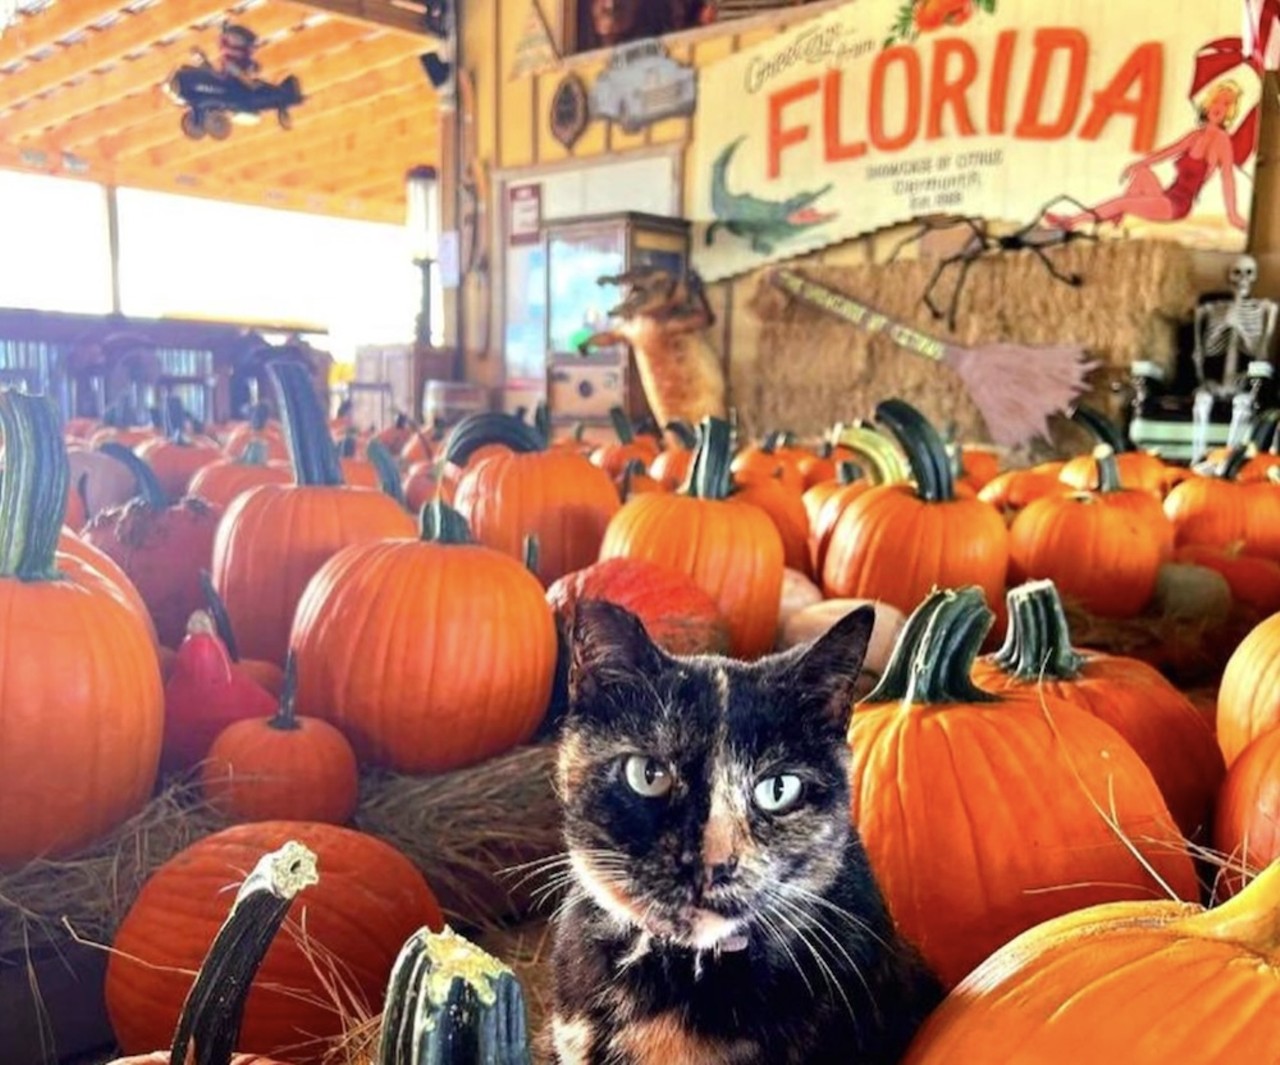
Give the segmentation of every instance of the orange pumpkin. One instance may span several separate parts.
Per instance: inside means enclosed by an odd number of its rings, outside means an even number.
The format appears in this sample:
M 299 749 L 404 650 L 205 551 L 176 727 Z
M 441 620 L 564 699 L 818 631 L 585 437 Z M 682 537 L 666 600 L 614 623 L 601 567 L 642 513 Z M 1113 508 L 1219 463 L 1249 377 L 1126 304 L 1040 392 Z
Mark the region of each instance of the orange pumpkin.
M 807 523 L 812 535 L 820 513 L 827 500 L 838 493 L 841 488 L 856 482 L 864 476 L 860 466 L 851 460 L 844 460 L 837 464 L 831 478 L 819 482 L 807 488 L 800 499 L 805 510 Z
M 58 568 L 63 569 L 62 556 L 71 556 L 78 562 L 97 572 L 107 579 L 123 601 L 136 613 L 145 626 L 153 642 L 160 648 L 153 620 L 145 602 L 124 570 L 110 556 L 64 528 L 59 536 L 58 547 Z
M 837 480 L 816 486 L 805 493 L 803 501 L 811 514 L 809 544 L 813 574 L 820 579 L 823 572 L 832 534 L 845 510 L 856 499 L 871 487 L 871 482 L 864 476 L 860 467 L 851 462 L 842 462 L 839 468 Z
M 771 650 L 777 630 L 784 567 L 784 546 L 776 527 L 766 513 L 733 498 L 729 466 L 730 426 L 721 419 L 706 419 L 703 425 L 693 476 L 685 493 L 649 493 L 627 502 L 610 521 L 600 549 L 600 558 L 640 558 L 686 573 L 715 600 L 730 629 L 732 654 L 753 659 Z
M 438 427 L 428 431 L 415 427 L 412 433 L 400 451 L 398 458 L 402 465 L 409 466 L 422 462 L 435 462 L 437 446 L 441 438 L 441 432 Z
M 236 498 L 223 516 L 214 545 L 212 572 L 215 586 L 224 600 L 244 657 L 284 663 L 295 608 L 307 583 L 324 562 L 343 547 L 388 536 L 411 536 L 416 523 L 395 501 L 384 493 L 346 487 L 309 374 L 304 368 L 281 360 L 270 365 L 284 406 L 293 453 L 294 485 L 263 485 Z
M 439 484 L 437 469 L 434 463 L 429 461 L 420 461 L 410 465 L 403 476 L 402 489 L 407 509 L 414 513 L 420 512 L 423 507 L 436 497 Z
M 1065 597 L 1079 603 L 1087 612 L 1102 617 L 1132 617 L 1140 613 L 1153 597 L 1162 560 L 1162 546 L 1150 520 L 1143 520 L 1131 512 L 1108 505 L 1100 494 L 1083 492 L 1062 496 L 1048 496 L 1033 502 L 1016 515 L 1009 532 L 1010 582 L 1020 582 L 1034 578 L 1051 578 Z
M 890 429 L 908 456 L 916 485 L 880 485 L 869 488 L 845 507 L 832 530 L 821 576 L 824 594 L 830 598 L 860 598 L 886 602 L 907 613 L 916 608 L 933 588 L 976 584 L 983 588 L 992 604 L 1002 600 L 1009 557 L 1009 534 L 997 510 L 976 499 L 957 499 L 945 448 L 936 430 L 913 407 L 897 399 L 879 404 L 876 417 Z
M 1248 745 L 1264 733 L 1280 727 L 1280 614 L 1275 614 L 1258 624 L 1235 649 L 1225 667 L 1219 689 L 1216 723 L 1219 743 L 1229 768 Z
M 1079 1065 L 1084 1062 L 1159 1065 L 1175 1062 L 1215 1065 L 1275 1061 L 1280 1042 L 1280 938 L 1276 926 L 1280 907 L 1280 863 L 1256 879 L 1243 894 L 1212 911 L 1177 901 L 1133 901 L 1094 906 L 1047 921 L 1002 947 L 964 980 L 922 1026 L 902 1065 L 951 1065 L 992 1062 Z
M 0 697 L 0 868 L 19 866 L 37 858 L 70 854 L 99 838 L 137 811 L 151 795 L 156 778 L 163 724 L 163 706 L 158 659 L 146 626 L 110 579 L 75 556 L 57 553 L 70 474 L 58 414 L 46 398 L 0 391 L 0 424 L 6 448 L 6 472 L 0 491 L 0 669 L 5 681 Z
M 649 474 L 670 492 L 683 489 L 690 473 L 698 441 L 695 431 L 685 422 L 673 421 L 666 426 L 666 430 L 676 441 L 676 446 L 668 446 L 653 459 L 649 467 Z
M 285 670 L 284 687 L 276 713 L 271 718 L 243 720 L 229 725 L 216 737 L 200 770 L 201 787 L 207 803 L 230 821 L 295 820 L 341 824 L 349 820 L 357 807 L 358 765 L 350 744 L 336 727 L 318 719 L 298 716 L 295 711 L 296 668 L 292 654 Z
M 127 503 L 136 493 L 136 481 L 130 469 L 118 460 L 105 453 L 77 445 L 68 448 L 68 457 L 71 470 L 71 479 L 84 499 L 86 522 L 100 511 L 108 507 Z
M 391 539 L 350 547 L 331 558 L 313 578 L 299 604 L 291 638 L 298 668 L 298 706 L 303 713 L 330 721 L 345 732 L 363 760 L 408 773 L 447 771 L 481 762 L 529 740 L 547 712 L 555 672 L 557 641 L 553 617 L 539 582 L 518 562 L 492 549 L 471 544 L 464 520 L 441 503 L 424 509 L 422 539 Z
M 978 491 L 978 499 L 989 504 L 1005 515 L 1013 515 L 1037 499 L 1047 496 L 1064 494 L 1068 490 L 1058 477 L 1063 463 L 1046 463 L 1027 469 L 1011 470 L 1000 473 Z
M 224 511 L 236 497 L 255 487 L 267 484 L 289 484 L 292 480 L 292 474 L 287 465 L 267 463 L 267 445 L 261 440 L 248 443 L 237 459 L 225 458 L 209 463 L 198 470 L 191 479 L 188 491 L 191 496 L 201 498 Z
M 1051 581 L 1036 581 L 1008 592 L 1009 628 L 1004 646 L 998 653 L 977 659 L 971 676 L 980 688 L 997 694 L 1018 689 L 1040 692 L 1087 711 L 1113 727 L 1126 740 L 1151 771 L 1173 817 L 1184 837 L 1205 839 L 1210 820 L 1210 810 L 1226 769 L 1212 730 L 1190 701 L 1152 666 L 1136 659 L 1073 648 L 1061 601 Z
M 627 465 L 634 460 L 638 460 L 646 467 L 659 453 L 656 441 L 651 436 L 637 436 L 624 411 L 619 407 L 615 407 L 608 411 L 618 442 L 601 446 L 592 453 L 590 461 L 605 471 L 616 484 L 620 484 Z
M 1239 545 L 1223 548 L 1202 544 L 1188 544 L 1176 550 L 1175 562 L 1206 567 L 1219 573 L 1229 584 L 1232 597 L 1237 603 L 1265 617 L 1280 609 L 1280 564 L 1268 559 L 1254 557 L 1244 553 Z
M 1220 894 L 1234 894 L 1240 890 L 1246 872 L 1257 872 L 1280 860 L 1280 728 L 1272 728 L 1252 741 L 1234 762 L 1222 785 L 1215 814 L 1213 841 L 1216 851 L 1226 856 L 1227 864 L 1219 884 Z
M 767 514 L 783 539 L 785 566 L 808 576 L 813 572 L 809 546 L 809 527 L 803 498 L 776 478 L 765 478 L 749 474 L 740 483 L 734 498 L 738 501 L 757 507 Z
M 1081 404 L 1072 413 L 1072 419 L 1091 433 L 1101 446 L 1108 448 L 1115 455 L 1119 489 L 1143 492 L 1158 500 L 1163 498 L 1166 466 L 1158 456 L 1134 449 L 1121 430 L 1103 413 Z M 1071 459 L 1062 467 L 1060 478 L 1064 484 L 1077 490 L 1089 490 L 1098 487 L 1097 472 L 1092 456 L 1086 455 Z
M 395 417 L 393 423 L 375 433 L 372 439 L 376 441 L 388 451 L 393 456 L 401 455 L 410 440 L 414 438 L 418 431 L 410 418 L 402 412 L 398 412 Z
M 1099 718 L 1034 687 L 1014 688 L 998 695 L 976 688 L 971 678 L 975 655 L 994 619 L 978 587 L 933 593 L 907 623 L 879 685 L 857 709 L 850 724 L 852 816 L 889 907 L 905 937 L 916 944 L 946 986 L 954 985 L 1001 944 L 1045 919 L 1099 902 L 1146 897 L 1167 885 L 1181 897 L 1197 898 L 1196 874 L 1150 771 L 1119 734 Z
M 134 447 L 134 453 L 151 467 L 170 502 L 176 502 L 187 494 L 189 484 L 198 470 L 222 458 L 222 451 L 211 443 L 193 440 L 187 435 L 184 425 L 186 416 L 180 401 L 172 397 L 166 407 L 166 435 L 153 437 Z
M 745 448 L 732 460 L 731 471 L 735 484 L 763 478 L 777 478 L 784 486 L 798 494 L 803 494 L 806 484 L 798 465 L 800 453 L 786 444 L 788 433 L 772 433 L 758 445 Z
M 975 491 L 979 491 L 994 479 L 999 473 L 1000 456 L 997 452 L 989 448 L 978 445 L 961 445 L 960 450 L 960 462 L 965 477 L 973 486 Z
M 817 451 L 807 452 L 797 461 L 796 465 L 801 475 L 806 492 L 816 486 L 837 479 L 840 463 L 854 460 L 854 452 L 848 447 L 836 446 L 829 440 L 823 442 Z
M 232 898 L 226 888 L 239 882 L 264 853 L 296 840 L 316 855 L 319 881 L 292 901 L 287 926 L 271 945 L 251 987 L 238 1046 L 241 1051 L 279 1057 L 297 1065 L 320 1062 L 328 1041 L 342 1033 L 344 1011 L 334 999 L 333 983 L 346 987 L 358 1002 L 381 1003 L 393 964 L 405 939 L 425 924 L 438 931 L 443 923 L 435 898 L 417 868 L 393 847 L 370 836 L 337 826 L 305 822 L 273 821 L 234 826 L 201 839 L 156 870 L 143 887 L 116 934 L 106 976 L 106 1007 L 118 1041 L 125 1053 L 142 1053 L 170 1042 L 194 973 L 225 917 Z
M 1224 547 L 1247 542 L 1250 522 L 1249 508 L 1254 499 L 1247 487 L 1237 482 L 1236 477 L 1245 459 L 1245 449 L 1236 448 L 1225 462 L 1209 475 L 1189 477 L 1172 488 L 1164 500 L 1164 511 L 1174 526 L 1177 546 L 1196 544 Z
M 1161 562 L 1171 561 L 1174 551 L 1174 528 L 1168 519 L 1158 496 L 1150 490 L 1125 487 L 1117 461 L 1125 456 L 1116 454 L 1108 445 L 1098 445 L 1091 460 L 1095 469 L 1088 490 L 1104 504 L 1129 514 L 1148 527 L 1159 545 Z
M 624 501 L 635 495 L 666 490 L 658 481 L 647 474 L 645 463 L 639 459 L 633 459 L 627 463 L 622 475 L 621 484 L 621 496 Z
M 249 412 L 249 421 L 238 424 L 231 429 L 223 442 L 224 454 L 231 456 L 242 456 L 252 444 L 260 445 L 264 449 L 267 462 L 287 462 L 290 457 L 282 426 L 269 420 L 270 407 L 263 403 L 253 404 Z
M 465 467 L 454 498 L 456 509 L 465 517 L 477 543 L 522 560 L 526 538 L 535 537 L 539 551 L 537 574 L 546 585 L 597 560 L 606 527 L 620 505 L 618 492 L 608 473 L 570 450 L 550 447 L 539 431 L 505 414 L 476 414 L 459 421 L 446 446 L 445 459 L 456 467 Z M 471 457 L 486 445 L 501 449 L 471 464 Z
M 211 574 L 207 571 L 202 571 L 199 576 L 204 598 L 204 610 L 212 621 L 218 638 L 221 642 L 232 665 L 233 670 L 253 681 L 275 698 L 281 698 L 284 687 L 284 670 L 276 663 L 264 660 L 243 658 L 224 602 L 213 585 Z

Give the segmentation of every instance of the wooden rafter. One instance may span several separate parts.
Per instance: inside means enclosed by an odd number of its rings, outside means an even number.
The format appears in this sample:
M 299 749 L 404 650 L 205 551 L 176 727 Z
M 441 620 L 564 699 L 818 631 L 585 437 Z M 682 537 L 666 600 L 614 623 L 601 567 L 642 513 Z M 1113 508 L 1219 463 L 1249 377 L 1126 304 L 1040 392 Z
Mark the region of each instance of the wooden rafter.
M 7 67 L 31 54 L 55 45 L 60 41 L 90 27 L 117 12 L 123 5 L 124 0 L 77 0 L 77 2 L 53 4 L 36 13 L 22 16 L 0 36 L 0 68 Z
M 353 133 L 312 154 L 283 163 L 272 159 L 270 167 L 261 167 L 254 171 L 237 171 L 236 176 L 242 180 L 293 187 L 302 184 L 329 190 L 343 187 L 351 177 L 372 173 L 383 175 L 386 180 L 403 181 L 405 173 L 414 166 L 434 160 L 438 154 L 438 140 L 429 133 L 423 134 L 419 126 L 402 120 L 389 126 L 378 127 L 367 135 Z
M 306 0 L 310 7 L 328 12 L 351 23 L 382 28 L 389 31 L 421 39 L 430 36 L 424 22 L 425 4 L 411 0 L 398 0 L 394 3 L 389 0 Z

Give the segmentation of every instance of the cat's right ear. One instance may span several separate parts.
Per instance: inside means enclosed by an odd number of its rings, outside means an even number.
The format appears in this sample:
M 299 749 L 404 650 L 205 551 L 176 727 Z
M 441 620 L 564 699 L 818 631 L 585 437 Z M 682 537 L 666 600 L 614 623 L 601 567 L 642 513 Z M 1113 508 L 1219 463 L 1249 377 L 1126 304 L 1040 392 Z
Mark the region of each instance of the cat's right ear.
M 571 711 L 591 702 L 609 684 L 623 684 L 638 676 L 651 675 L 663 667 L 663 655 L 650 638 L 639 618 L 620 606 L 601 600 L 583 600 L 576 605 L 569 643 L 568 701 Z
M 851 714 L 861 670 L 869 646 L 876 615 L 873 606 L 864 606 L 854 610 L 838 621 L 825 633 L 797 651 L 791 667 L 790 683 L 809 700 L 820 700 L 820 709 L 829 724 L 844 732 Z

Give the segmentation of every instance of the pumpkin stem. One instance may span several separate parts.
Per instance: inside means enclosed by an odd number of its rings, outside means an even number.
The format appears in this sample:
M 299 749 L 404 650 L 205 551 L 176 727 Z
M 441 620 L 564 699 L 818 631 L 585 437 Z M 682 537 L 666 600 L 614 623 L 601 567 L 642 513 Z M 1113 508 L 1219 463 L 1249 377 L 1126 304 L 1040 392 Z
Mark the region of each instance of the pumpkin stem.
M 1097 492 L 1105 494 L 1120 491 L 1124 488 L 1121 481 L 1115 450 L 1110 445 L 1100 444 L 1094 449 L 1093 453 L 1096 469 Z
M 260 439 L 254 439 L 247 442 L 240 456 L 236 461 L 239 465 L 256 466 L 262 466 L 266 464 L 269 454 L 267 443 Z
M 295 651 L 290 650 L 287 655 L 285 666 L 283 683 L 277 711 L 267 722 L 268 727 L 282 731 L 295 731 L 300 729 L 296 715 L 297 668 Z
M 639 459 L 631 459 L 626 464 L 623 471 L 622 482 L 622 497 L 625 501 L 631 496 L 633 479 L 638 476 L 643 476 L 647 473 L 645 463 Z
M 899 637 L 882 678 L 865 700 L 869 702 L 895 702 L 913 705 L 998 702 L 998 697 L 978 688 L 971 679 L 971 671 L 979 649 L 995 619 L 979 587 L 970 586 L 955 590 L 935 590 L 911 615 Z
M 333 446 L 325 416 L 315 391 L 310 373 L 299 363 L 281 359 L 268 362 L 268 368 L 273 377 L 283 416 L 286 439 L 297 486 L 343 486 L 344 480 L 336 451 Z
M 692 450 L 697 447 L 698 439 L 696 432 L 688 423 L 682 420 L 673 420 L 665 426 L 666 431 L 676 438 L 681 447 L 687 450 Z
M 443 544 L 462 545 L 471 544 L 473 541 L 466 518 L 440 499 L 435 499 L 423 506 L 420 516 L 420 537 L 423 541 Z
M 611 424 L 620 443 L 626 445 L 633 443 L 635 439 L 634 429 L 624 410 L 620 407 L 614 406 L 608 411 Z
M 586 426 L 584 422 L 579 421 L 574 424 L 572 431 L 572 440 L 576 443 L 582 443 L 585 434 Z
M 1021 681 L 1056 680 L 1073 680 L 1080 676 L 1086 659 L 1072 647 L 1069 627 L 1058 591 L 1050 579 L 1029 582 L 1009 591 L 1006 597 L 1009 616 L 1009 624 L 1004 645 L 990 658 L 1002 671 Z
M 151 467 L 127 447 L 111 440 L 100 445 L 98 450 L 128 467 L 135 480 L 139 496 L 152 511 L 162 512 L 170 506 L 168 497 Z
M 1280 956 L 1280 859 L 1273 862 L 1249 882 L 1238 894 L 1215 908 L 1175 921 L 1171 927 L 1194 936 L 1234 943 L 1256 952 L 1273 964 Z
M 733 489 L 731 471 L 730 427 L 728 422 L 718 418 L 708 417 L 703 420 L 701 428 L 701 439 L 698 446 L 689 480 L 688 492 L 692 497 L 711 500 L 723 500 L 729 497 Z
M 1078 404 L 1071 413 L 1071 419 L 1089 431 L 1098 442 L 1110 446 L 1115 453 L 1120 454 L 1133 450 L 1120 429 L 1104 414 L 1096 409 L 1083 404 Z
M 771 431 L 765 435 L 760 444 L 760 452 L 771 455 L 775 453 L 779 443 L 780 433 L 776 431 Z
M 394 459 L 385 445 L 376 439 L 370 441 L 367 447 L 367 456 L 378 474 L 381 490 L 402 506 L 405 502 L 399 471 Z
M 1250 441 L 1260 452 L 1275 447 L 1277 422 L 1280 417 L 1280 409 L 1273 408 L 1262 412 L 1255 421 L 1250 434 Z
M 1235 445 L 1224 459 L 1216 473 L 1217 477 L 1224 480 L 1234 481 L 1250 457 L 1248 445 Z
M 500 413 L 487 412 L 471 414 L 460 419 L 450 434 L 445 447 L 445 460 L 461 468 L 465 466 L 474 452 L 485 445 L 498 444 L 518 453 L 530 453 L 545 450 L 546 443 L 534 429 L 511 415 Z
M 190 442 L 185 435 L 185 425 L 187 414 L 181 400 L 175 396 L 169 396 L 166 401 L 163 414 L 165 433 L 171 443 L 180 446 L 189 446 Z
M 5 449 L 6 474 L 0 481 L 0 577 L 29 581 L 57 579 L 55 554 L 66 511 L 70 472 L 59 412 L 49 398 L 0 390 L 0 428 Z
M 259 402 L 252 405 L 249 409 L 249 425 L 252 432 L 261 433 L 265 428 L 269 419 L 270 408 L 265 402 Z
M 535 405 L 533 417 L 533 426 L 543 441 L 545 445 L 550 443 L 553 435 L 553 430 L 550 413 L 546 402 L 540 401 Z
M 165 433 L 165 416 L 163 411 L 159 407 L 153 406 L 148 408 L 148 418 L 152 429 L 160 433 Z
M 93 516 L 90 506 L 88 496 L 88 488 L 89 474 L 86 472 L 81 474 L 75 483 L 75 489 L 80 501 L 86 521 L 91 520 Z
M 349 427 L 344 433 L 342 438 L 336 445 L 339 460 L 356 458 L 358 451 L 358 435 L 355 429 Z
M 864 476 L 864 470 L 856 463 L 849 460 L 843 460 L 836 465 L 836 480 L 840 485 L 845 486 L 852 484 Z
M 522 548 L 522 557 L 525 568 L 535 576 L 537 576 L 540 557 L 539 541 L 536 535 L 531 534 L 524 537 Z
M 212 942 L 183 1005 L 170 1051 L 169 1065 L 227 1065 L 237 1046 L 251 984 L 283 922 L 297 893 L 319 882 L 316 855 L 300 843 L 292 841 L 261 859 L 241 885 L 227 917 Z
M 214 631 L 224 646 L 231 661 L 240 662 L 240 655 L 228 611 L 222 598 L 213 583 L 210 572 L 202 569 L 199 573 L 199 577 L 207 612 L 207 617 L 212 620 Z
M 898 398 L 879 403 L 875 411 L 876 420 L 884 424 L 899 443 L 906 455 L 916 483 L 917 496 L 925 502 L 947 502 L 955 499 L 954 482 L 945 446 L 937 431 L 916 408 Z
M 490 1065 L 527 1065 L 531 1062 L 524 995 L 518 979 L 510 968 L 446 927 L 438 934 L 424 928 L 409 938 L 397 959 L 390 975 L 375 1064 L 380 1065 L 471 1065 L 480 1061 Z

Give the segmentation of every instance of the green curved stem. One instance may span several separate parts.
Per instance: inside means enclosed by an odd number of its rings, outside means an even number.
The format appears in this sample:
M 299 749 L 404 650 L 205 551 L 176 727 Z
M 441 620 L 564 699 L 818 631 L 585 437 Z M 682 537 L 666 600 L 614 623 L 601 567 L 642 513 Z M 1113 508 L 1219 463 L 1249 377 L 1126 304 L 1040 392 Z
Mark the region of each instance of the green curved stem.
M 210 946 L 183 1005 L 170 1050 L 169 1065 L 228 1065 L 239 1041 L 245 1006 L 256 974 L 285 919 L 296 894 L 319 881 L 314 853 L 292 840 L 278 850 L 263 857 L 241 885 L 227 917 Z
M 297 668 L 295 652 L 290 650 L 287 655 L 281 694 L 276 712 L 267 722 L 268 727 L 281 731 L 296 731 L 300 729 L 296 713 Z
M 824 460 L 829 460 L 832 456 L 834 452 L 834 446 L 830 440 L 824 440 L 820 445 L 817 452 L 817 457 Z
M 1116 454 L 1109 446 L 1099 446 L 1094 453 L 1097 481 L 1097 491 L 1104 494 L 1123 490 L 1117 461 Z
M 1089 431 L 1099 443 L 1108 445 L 1117 454 L 1126 453 L 1132 449 L 1122 432 L 1106 415 L 1096 409 L 1079 403 L 1071 413 L 1071 419 Z
M 1260 451 L 1276 448 L 1277 440 L 1277 424 L 1280 419 L 1280 409 L 1273 408 L 1265 411 L 1259 415 L 1251 431 L 1250 440 Z
M 441 544 L 465 545 L 473 542 L 467 521 L 461 514 L 437 498 L 424 505 L 420 514 L 420 537 L 423 541 Z
M 1009 625 L 1003 647 L 990 658 L 1007 674 L 1022 681 L 1057 680 L 1071 680 L 1079 677 L 1086 659 L 1072 647 L 1069 627 L 1061 600 L 1054 583 L 1048 579 L 1028 583 L 1007 592 Z
M 579 421 L 574 424 L 571 436 L 573 441 L 579 444 L 583 442 L 586 430 L 586 426 L 584 422 Z
M 622 407 L 615 406 L 609 409 L 609 418 L 614 431 L 620 443 L 625 445 L 633 443 L 635 439 L 634 428 Z
M 270 409 L 266 403 L 259 402 L 252 405 L 249 411 L 249 425 L 252 432 L 259 433 L 265 429 L 269 419 Z
M 476 413 L 462 418 L 454 428 L 447 441 L 444 454 L 445 460 L 463 468 L 477 449 L 490 444 L 498 444 L 518 453 L 530 453 L 545 450 L 547 444 L 534 429 L 511 415 L 500 413 Z
M 971 671 L 980 647 L 995 619 L 980 588 L 971 586 L 962 589 L 934 591 L 911 615 L 899 637 L 887 667 L 875 689 L 867 697 L 867 702 L 895 702 L 919 705 L 934 704 L 996 702 L 999 697 L 978 688 L 971 679 Z
M 638 459 L 630 459 L 623 470 L 622 483 L 622 494 L 624 499 L 628 498 L 631 493 L 633 479 L 638 476 L 644 476 L 647 472 L 644 462 Z
M 25 582 L 58 579 L 54 557 L 65 516 L 70 478 L 70 469 L 58 410 L 48 398 L 0 390 L 0 427 L 5 449 L 5 475 L 0 482 L 0 578 L 15 578 Z
M 904 451 L 915 479 L 919 498 L 927 502 L 947 502 L 955 499 L 954 482 L 944 443 L 936 430 L 916 408 L 899 399 L 891 399 L 878 404 L 875 414 L 877 420 L 886 426 Z
M 531 573 L 537 577 L 540 558 L 539 540 L 535 535 L 531 534 L 524 537 L 522 553 L 523 565 Z
M 342 439 L 336 445 L 338 460 L 356 458 L 358 451 L 358 435 L 354 429 L 348 429 L 343 435 Z
M 240 662 L 240 654 L 232 625 L 226 605 L 213 583 L 210 572 L 202 569 L 199 573 L 199 577 L 206 609 L 214 623 L 216 633 L 232 662 Z
M 382 491 L 403 506 L 405 502 L 401 480 L 397 464 L 388 449 L 380 441 L 371 440 L 367 447 L 367 456 L 377 472 Z
M 265 466 L 269 457 L 269 451 L 266 441 L 260 440 L 249 440 L 236 461 L 238 465 L 255 466 Z
M 689 479 L 688 494 L 692 497 L 711 500 L 725 500 L 732 494 L 733 486 L 730 467 L 732 459 L 730 442 L 731 430 L 729 423 L 722 419 L 709 417 L 703 420 L 701 427 L 701 436 Z
M 687 450 L 693 450 L 698 445 L 698 437 L 696 431 L 687 422 L 680 420 L 673 420 L 665 426 L 666 431 L 675 436 L 681 446 Z
M 169 503 L 168 497 L 151 467 L 136 455 L 131 449 L 113 441 L 101 444 L 98 450 L 128 467 L 138 489 L 138 496 L 153 510 L 160 512 L 168 508 Z
M 533 426 L 544 442 L 548 443 L 552 440 L 553 430 L 549 409 L 545 401 L 540 401 L 535 405 L 533 420 Z
M 274 380 L 283 417 L 286 438 L 295 476 L 295 483 L 300 486 L 343 486 L 344 482 L 337 452 L 333 445 L 326 419 L 315 391 L 310 373 L 299 363 L 281 359 L 268 362 L 268 368 Z
M 171 443 L 181 446 L 189 446 L 190 442 L 185 435 L 184 428 L 187 416 L 186 411 L 180 399 L 175 396 L 169 396 L 166 401 L 163 414 L 165 433 Z
M 1247 462 L 1249 457 L 1247 448 L 1244 444 L 1233 447 L 1221 464 L 1216 474 L 1220 479 L 1234 481 Z
M 849 460 L 843 460 L 836 465 L 836 479 L 839 484 L 846 486 L 855 482 L 864 476 L 864 470 L 856 463 Z

